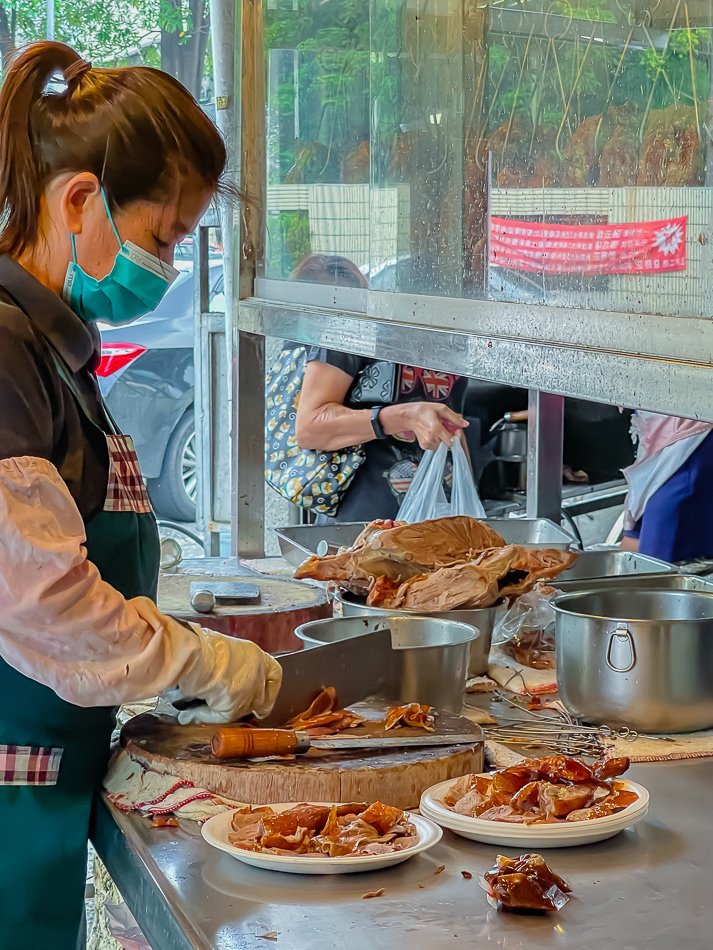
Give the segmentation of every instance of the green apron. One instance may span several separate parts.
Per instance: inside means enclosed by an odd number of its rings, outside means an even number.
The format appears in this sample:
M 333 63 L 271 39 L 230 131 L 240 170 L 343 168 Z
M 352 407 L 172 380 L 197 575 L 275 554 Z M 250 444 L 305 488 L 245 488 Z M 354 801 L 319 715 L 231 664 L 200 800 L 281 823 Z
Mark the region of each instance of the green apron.
M 93 798 L 101 786 L 109 758 L 110 737 L 115 724 L 115 709 L 108 707 L 81 708 L 63 701 L 50 689 L 27 678 L 0 660 L 0 746 L 29 746 L 63 750 L 55 784 L 7 784 L 13 777 L 6 767 L 16 759 L 5 754 L 5 780 L 0 766 L 0 950 L 76 950 L 82 919 L 87 862 L 87 845 Z M 87 556 L 98 568 L 103 578 L 128 598 L 144 595 L 155 599 L 160 555 L 156 522 L 148 504 L 136 465 L 126 495 L 143 491 L 146 506 L 116 505 L 117 479 L 126 481 L 126 459 L 133 449 L 125 440 L 117 460 L 114 442 L 124 439 L 113 429 L 113 420 L 97 418 L 72 382 L 60 360 L 57 373 L 69 387 L 87 419 L 109 437 L 110 475 L 105 509 L 91 517 L 85 525 Z

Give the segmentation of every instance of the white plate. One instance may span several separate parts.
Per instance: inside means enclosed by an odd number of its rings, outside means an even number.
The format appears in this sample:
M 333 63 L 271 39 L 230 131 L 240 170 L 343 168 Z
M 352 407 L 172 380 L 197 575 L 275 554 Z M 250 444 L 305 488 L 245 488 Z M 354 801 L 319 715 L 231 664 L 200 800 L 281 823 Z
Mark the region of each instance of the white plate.
M 456 780 L 449 780 L 431 787 L 424 792 L 421 799 L 420 810 L 423 815 L 463 837 L 489 844 L 501 845 L 516 848 L 561 848 L 589 844 L 607 839 L 642 820 L 648 812 L 649 794 L 644 787 L 634 782 L 618 779 L 627 790 L 633 791 L 639 796 L 638 801 L 614 815 L 584 821 L 556 824 L 529 825 L 511 824 L 473 817 L 458 815 L 443 804 L 443 797 Z
M 442 831 L 438 824 L 426 817 L 408 813 L 409 820 L 416 828 L 419 838 L 418 844 L 404 850 L 380 855 L 345 856 L 332 858 L 326 857 L 291 856 L 252 852 L 235 847 L 229 841 L 233 811 L 212 816 L 202 827 L 202 836 L 212 846 L 231 855 L 246 864 L 262 869 L 301 874 L 339 874 L 378 870 L 399 864 L 418 854 L 431 848 L 439 842 L 442 836 Z M 294 807 L 298 802 L 269 805 L 278 813 Z

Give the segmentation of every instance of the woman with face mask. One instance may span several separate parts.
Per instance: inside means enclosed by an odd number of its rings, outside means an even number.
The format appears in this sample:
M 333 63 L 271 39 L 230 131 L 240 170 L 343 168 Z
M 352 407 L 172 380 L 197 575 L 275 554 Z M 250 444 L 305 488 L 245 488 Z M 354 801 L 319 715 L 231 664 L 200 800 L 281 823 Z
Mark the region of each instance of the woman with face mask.
M 182 721 L 226 722 L 246 714 L 268 715 L 282 679 L 279 665 L 255 645 L 178 622 L 160 613 L 155 606 L 159 556 L 157 529 L 130 439 L 118 431 L 104 406 L 95 379 L 100 344 L 95 322 L 127 323 L 156 307 L 174 278 L 173 249 L 197 224 L 218 189 L 227 156 L 218 132 L 186 90 L 170 76 L 149 68 L 95 69 L 65 45 L 46 42 L 27 47 L 12 63 L 0 92 L 0 614 L 0 890 L 1 946 L 74 949 L 81 920 L 91 802 L 106 768 L 116 705 L 177 688 L 182 696 L 204 701 L 181 714 Z

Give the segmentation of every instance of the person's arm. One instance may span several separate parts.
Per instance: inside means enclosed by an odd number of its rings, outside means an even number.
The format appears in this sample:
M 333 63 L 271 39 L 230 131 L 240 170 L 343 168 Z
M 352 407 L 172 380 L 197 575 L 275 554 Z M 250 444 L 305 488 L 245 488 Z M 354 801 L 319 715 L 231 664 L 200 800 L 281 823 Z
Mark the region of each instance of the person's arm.
M 354 378 L 346 371 L 328 363 L 312 360 L 306 366 L 296 417 L 296 439 L 301 448 L 322 451 L 332 451 L 372 440 L 375 436 L 371 423 L 371 409 L 350 409 L 343 404 Z M 385 406 L 380 413 L 379 420 L 387 436 L 413 431 L 422 449 L 435 449 L 442 442 L 451 443 L 453 433 L 467 426 L 467 422 L 459 415 L 440 403 L 412 402 Z
M 0 656 L 16 670 L 54 690 L 62 699 L 80 706 L 115 705 L 152 696 L 177 686 L 185 697 L 205 699 L 215 722 L 253 711 L 265 716 L 274 702 L 280 683 L 280 666 L 254 644 L 225 637 L 167 617 L 147 598 L 126 599 L 102 579 L 95 565 L 87 559 L 82 518 L 59 473 L 47 460 L 27 457 L 0 460 Z
M 281 671 L 278 664 L 254 644 L 235 640 L 165 617 L 148 598 L 128 600 L 102 580 L 96 567 L 87 558 L 83 520 L 74 500 L 56 468 L 48 460 L 52 445 L 52 404 L 57 398 L 25 316 L 0 309 L 0 623 L 0 656 L 16 670 L 54 690 L 62 698 L 79 706 L 114 705 L 151 696 L 177 686 L 185 696 L 207 701 L 192 715 L 221 720 L 251 711 L 265 716 L 271 707 L 279 689 Z

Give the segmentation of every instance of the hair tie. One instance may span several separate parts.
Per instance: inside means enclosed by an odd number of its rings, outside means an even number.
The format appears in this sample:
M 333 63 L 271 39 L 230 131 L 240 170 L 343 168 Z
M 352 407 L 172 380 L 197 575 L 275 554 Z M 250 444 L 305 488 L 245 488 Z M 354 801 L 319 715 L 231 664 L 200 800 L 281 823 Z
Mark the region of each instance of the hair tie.
M 83 78 L 92 68 L 92 63 L 83 59 L 77 59 L 64 70 L 64 77 L 67 87 L 67 92 L 71 94 L 78 86 Z

